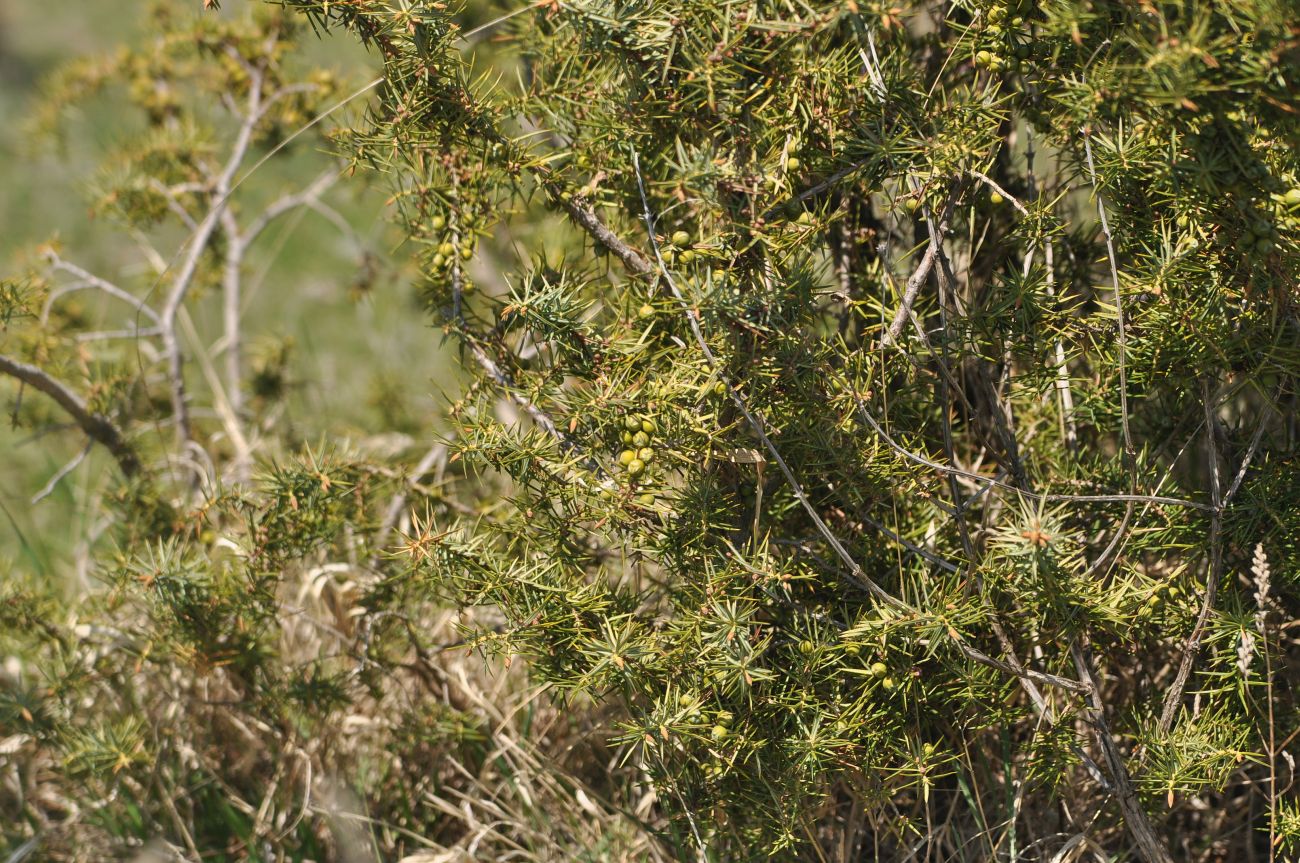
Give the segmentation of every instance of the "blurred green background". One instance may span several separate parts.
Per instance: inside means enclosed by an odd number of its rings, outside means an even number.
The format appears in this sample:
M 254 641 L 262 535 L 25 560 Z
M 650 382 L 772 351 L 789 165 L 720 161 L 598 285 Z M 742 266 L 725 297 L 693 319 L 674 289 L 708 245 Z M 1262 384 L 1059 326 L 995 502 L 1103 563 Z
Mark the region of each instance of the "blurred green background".
M 279 421 L 293 439 L 314 444 L 327 440 L 337 448 L 422 450 L 434 438 L 437 407 L 458 387 L 443 337 L 420 306 L 384 211 L 388 191 L 381 177 L 339 182 L 327 198 L 355 228 L 379 265 L 370 289 L 358 291 L 359 257 L 334 228 L 312 212 L 282 219 L 262 237 L 250 260 L 245 340 L 249 355 L 275 352 L 288 344 L 290 393 Z M 98 93 L 65 118 L 63 143 L 33 138 L 26 123 L 41 96 L 41 80 L 73 58 L 107 52 L 145 34 L 149 4 L 140 0 L 109 0 L 45 3 L 34 0 L 0 0 L 0 211 L 0 275 L 24 272 L 38 244 L 57 239 L 66 258 L 109 278 L 130 281 L 144 270 L 141 255 L 117 226 L 90 218 L 87 203 L 95 176 L 106 155 L 135 129 L 119 92 Z M 65 429 L 42 433 L 10 424 L 16 388 L 7 380 L 0 387 L 0 558 L 31 574 L 82 587 L 91 583 L 87 545 L 104 529 L 99 504 L 115 477 L 98 448 L 44 500 L 32 505 L 32 497 L 82 448 L 82 437 Z M 254 195 L 262 201 L 303 187 L 325 166 L 327 156 L 315 141 L 259 168 Z M 352 39 L 306 35 L 304 54 L 311 63 L 333 69 L 351 88 L 372 78 L 377 64 Z M 197 296 L 189 307 L 206 339 L 215 340 L 219 297 Z M 174 0 L 178 15 L 204 15 L 199 0 Z M 219 14 L 246 14 L 248 4 L 235 1 Z M 7 337 L 0 329 L 0 352 Z

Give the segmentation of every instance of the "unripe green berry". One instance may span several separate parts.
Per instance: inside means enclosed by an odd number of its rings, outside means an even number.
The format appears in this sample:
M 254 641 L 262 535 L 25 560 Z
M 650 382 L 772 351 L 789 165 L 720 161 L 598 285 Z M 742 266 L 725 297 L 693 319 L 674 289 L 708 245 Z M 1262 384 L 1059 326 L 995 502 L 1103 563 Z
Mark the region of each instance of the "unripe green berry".
M 657 429 L 657 425 L 653 419 L 642 419 L 640 426 L 642 431 L 648 434 L 654 433 Z
M 788 171 L 796 171 L 800 169 L 802 163 L 798 157 L 793 155 L 788 155 L 786 163 Z
M 648 464 L 653 460 L 656 451 L 650 447 L 643 447 L 638 450 L 636 456 L 642 461 Z
M 639 418 L 632 416 L 625 417 L 624 426 L 629 432 L 635 432 L 640 430 L 641 426 L 641 421 Z
M 435 231 L 440 231 L 444 229 L 446 225 L 446 219 L 441 215 L 434 215 L 430 221 L 430 228 Z
M 882 662 L 876 662 L 871 665 L 870 670 L 873 676 L 877 678 L 884 678 L 888 673 L 888 667 Z
M 997 207 L 1003 203 L 1004 203 L 1005 199 L 999 192 L 993 192 L 989 197 L 990 203 Z
M 693 262 L 696 257 L 696 253 L 692 249 L 683 250 L 678 257 L 681 263 L 686 264 Z
M 721 725 L 715 725 L 711 731 L 711 736 L 714 741 L 720 742 L 726 739 L 729 734 L 729 730 L 725 727 Z
M 638 311 L 639 318 L 646 319 L 655 316 L 655 310 L 653 306 L 649 304 L 643 304 Z
M 637 453 L 629 448 L 619 453 L 619 463 L 625 466 L 628 465 L 637 458 Z
M 645 432 L 639 431 L 633 434 L 633 445 L 638 448 L 647 446 L 649 442 L 649 437 Z
M 636 477 L 642 474 L 645 469 L 645 464 L 641 459 L 634 458 L 626 465 L 626 469 L 629 476 Z
M 675 245 L 681 247 L 687 246 L 690 242 L 690 234 L 683 230 L 678 230 L 671 235 L 671 242 Z

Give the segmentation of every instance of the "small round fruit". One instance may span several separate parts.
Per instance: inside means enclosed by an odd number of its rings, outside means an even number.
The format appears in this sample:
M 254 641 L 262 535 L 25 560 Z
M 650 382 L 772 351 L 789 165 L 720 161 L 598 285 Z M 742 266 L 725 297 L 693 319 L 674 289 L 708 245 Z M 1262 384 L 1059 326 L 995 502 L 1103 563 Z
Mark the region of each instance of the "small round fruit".
M 637 417 L 631 416 L 625 417 L 624 426 L 629 432 L 635 433 L 640 430 L 641 422 Z
M 1300 188 L 1291 188 L 1284 195 L 1284 202 L 1290 206 L 1295 206 L 1300 205 Z
M 627 466 L 634 460 L 637 458 L 637 454 L 634 450 L 626 449 L 621 452 L 620 453 L 618 458 L 621 465 Z
M 695 704 L 696 700 L 692 693 L 684 692 L 679 695 L 678 702 L 683 707 L 690 707 Z
M 1001 35 L 1004 29 L 998 24 L 991 23 L 986 28 L 986 32 L 991 36 L 997 37 Z
M 812 641 L 804 640 L 799 643 L 799 652 L 805 655 L 808 655 L 814 652 L 815 646 Z
M 977 64 L 986 67 L 991 66 L 995 55 L 986 50 L 981 50 L 976 53 L 975 58 Z
M 460 256 L 462 259 L 467 261 L 473 258 L 474 254 L 473 246 L 467 245 L 461 248 L 460 252 Z
M 638 316 L 643 319 L 652 318 L 655 314 L 655 310 L 653 306 L 649 304 L 643 304 L 638 311 Z
M 902 205 L 904 210 L 910 215 L 914 215 L 921 209 L 921 203 L 917 198 L 909 197 L 903 200 Z
M 455 246 L 449 242 L 442 242 L 437 249 L 438 253 L 448 257 L 452 256 L 455 252 Z
M 888 667 L 882 662 L 876 662 L 871 665 L 870 669 L 873 676 L 877 678 L 884 678 L 888 673 Z
M 797 171 L 801 168 L 802 162 L 797 156 L 791 155 L 787 157 L 787 171 Z
M 727 387 L 724 381 L 718 381 L 714 386 L 713 390 L 716 395 L 723 396 L 727 394 Z
M 633 436 L 631 432 L 627 431 L 623 431 L 620 436 L 621 441 L 625 444 L 630 446 L 633 441 Z
M 640 460 L 648 464 L 653 460 L 656 451 L 652 448 L 647 446 L 639 449 L 636 455 Z
M 882 687 L 886 690 L 890 691 L 894 689 L 896 684 L 892 677 L 885 677 L 881 682 Z
M 734 715 L 731 711 L 723 710 L 718 712 L 716 719 L 718 724 L 724 726 L 729 726 L 734 719 Z
M 711 731 L 711 736 L 714 741 L 720 742 L 725 740 L 730 733 L 728 729 L 722 725 L 715 725 Z
M 637 497 L 638 504 L 643 507 L 650 507 L 654 505 L 656 498 L 653 493 L 643 493 Z
M 922 750 L 923 755 L 927 758 L 933 756 L 935 751 L 935 747 L 933 743 L 928 742 L 923 745 Z
M 639 448 L 647 446 L 649 443 L 649 436 L 644 432 L 638 431 L 633 434 L 633 443 L 635 447 Z
M 999 192 L 994 192 L 989 196 L 990 203 L 996 206 L 1001 205 L 1006 200 Z
M 445 266 L 447 259 L 442 253 L 436 253 L 430 261 L 435 269 L 440 269 Z
M 690 234 L 683 230 L 678 230 L 672 234 L 671 241 L 675 246 L 684 247 L 690 243 Z
M 859 644 L 853 642 L 849 642 L 844 644 L 843 648 L 846 654 L 851 656 L 855 656 L 859 654 L 861 648 Z
M 693 262 L 696 257 L 696 253 L 690 249 L 686 249 L 680 253 L 679 257 L 680 263 L 687 264 Z
M 645 464 L 642 460 L 634 458 L 626 465 L 626 469 L 629 476 L 636 477 L 642 474 L 645 469 Z
M 640 426 L 642 431 L 648 434 L 654 433 L 657 429 L 657 425 L 653 419 L 643 419 Z
M 441 215 L 434 215 L 430 221 L 430 228 L 435 231 L 440 231 L 444 229 L 446 225 L 446 219 Z

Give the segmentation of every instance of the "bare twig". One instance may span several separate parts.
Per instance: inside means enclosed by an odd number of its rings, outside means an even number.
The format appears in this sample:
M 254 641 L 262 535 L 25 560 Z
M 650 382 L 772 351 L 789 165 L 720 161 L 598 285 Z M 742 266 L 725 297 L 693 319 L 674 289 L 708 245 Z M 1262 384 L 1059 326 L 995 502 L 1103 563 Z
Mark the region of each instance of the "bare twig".
M 250 245 L 273 221 L 286 213 L 299 207 L 310 206 L 339 179 L 339 171 L 333 167 L 322 173 L 305 188 L 296 193 L 284 195 L 267 206 L 244 230 L 239 236 L 239 244 L 243 247 Z
M 131 477 L 140 472 L 140 463 L 134 449 L 118 426 L 109 418 L 90 409 L 84 399 L 62 383 L 37 367 L 0 354 L 0 372 L 15 378 L 50 397 L 64 409 L 91 439 L 105 446 L 117 461 L 124 476 Z
M 85 446 L 79 451 L 77 455 L 55 473 L 41 490 L 31 498 L 30 502 L 33 506 L 52 494 L 59 482 L 81 464 L 89 453 L 93 445 L 93 440 L 88 440 Z
M 242 387 L 242 338 L 241 315 L 243 279 L 242 271 L 246 248 L 246 243 L 232 211 L 228 208 L 221 214 L 221 223 L 227 246 L 222 275 L 222 304 L 223 334 L 220 347 L 224 355 L 227 393 L 232 413 L 237 417 L 242 413 L 243 404 Z
M 42 312 L 41 320 L 45 321 L 48 317 L 50 307 L 58 297 L 75 290 L 90 288 L 95 288 L 130 305 L 139 313 L 158 324 L 160 316 L 143 301 L 116 285 L 91 273 L 84 269 L 63 259 L 54 250 L 46 250 L 45 257 L 52 269 L 73 275 L 79 280 L 79 284 L 67 286 L 51 293 Z
M 1185 642 L 1183 655 L 1173 683 L 1165 695 L 1159 725 L 1161 732 L 1168 732 L 1172 726 L 1209 620 L 1216 603 L 1218 586 L 1222 573 L 1222 508 L 1217 443 L 1218 425 L 1213 395 L 1207 381 L 1202 381 L 1202 391 L 1206 421 L 1207 462 L 1209 467 L 1211 499 L 1214 507 L 1211 516 L 1206 586 L 1201 608 L 1192 631 Z
M 1121 421 L 1121 428 L 1126 461 L 1130 472 L 1132 491 L 1136 491 L 1137 479 L 1137 464 L 1129 420 L 1127 384 L 1127 336 L 1122 293 L 1114 244 L 1103 199 L 1097 181 L 1090 143 L 1090 134 L 1086 129 L 1083 135 L 1087 165 L 1097 201 L 1097 207 L 1107 252 L 1116 306 L 1118 351 L 1117 361 L 1119 378 Z
M 1173 859 L 1156 833 L 1136 793 L 1122 755 L 1109 729 L 1105 714 L 1105 707 L 1086 652 L 1076 639 L 1070 642 L 1070 653 L 1080 679 L 1088 689 L 1087 699 L 1088 719 L 1112 780 L 1112 788 L 1124 816 L 1124 822 L 1138 849 L 1139 854 L 1146 863 L 1173 863 Z
M 256 126 L 260 119 L 262 72 L 258 67 L 250 67 L 248 107 L 224 167 L 213 185 L 213 201 L 190 241 L 189 250 L 182 262 L 161 310 L 159 322 L 170 382 L 173 413 L 177 421 L 177 437 L 182 449 L 193 439 L 183 375 L 183 358 L 176 330 L 177 314 L 192 284 L 203 254 L 207 248 L 226 208 L 232 191 L 234 179 L 250 147 Z
M 883 340 L 886 345 L 896 343 L 910 316 L 912 308 L 921 286 L 929 276 L 938 253 L 938 247 L 932 240 L 928 245 L 921 260 L 906 284 L 899 306 Z
M 1223 498 L 1223 506 L 1227 506 L 1235 496 L 1242 484 L 1261 442 L 1267 427 L 1268 419 L 1268 412 L 1264 412 L 1245 455 L 1237 472 Z M 1280 394 L 1280 388 L 1274 399 Z
M 1023 215 L 1029 216 L 1030 212 L 1026 206 L 994 180 L 979 171 L 970 170 L 969 174 L 982 182 L 1009 202 Z

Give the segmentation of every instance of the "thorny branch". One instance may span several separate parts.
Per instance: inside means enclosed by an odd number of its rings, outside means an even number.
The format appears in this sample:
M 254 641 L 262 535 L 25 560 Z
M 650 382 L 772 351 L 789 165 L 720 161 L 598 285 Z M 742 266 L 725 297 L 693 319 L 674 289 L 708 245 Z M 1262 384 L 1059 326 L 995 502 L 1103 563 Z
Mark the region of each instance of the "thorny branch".
M 795 497 L 813 522 L 818 531 L 848 568 L 854 579 L 879 600 L 896 609 L 914 613 L 915 609 L 886 591 L 867 575 L 813 506 L 801 484 L 768 435 L 761 416 L 750 409 L 743 396 L 723 371 L 720 363 L 704 336 L 697 313 L 682 295 L 662 257 L 655 235 L 655 217 L 649 203 L 637 153 L 633 149 L 632 158 L 643 206 L 643 216 L 663 281 L 685 314 L 694 337 L 710 366 L 726 387 L 729 395 L 781 471 Z M 949 634 L 960 653 L 972 660 L 1027 680 L 1033 680 L 1077 692 L 1086 691 L 1078 682 L 995 660 L 968 644 L 952 629 Z
M 63 408 L 90 438 L 106 447 L 116 460 L 124 476 L 133 477 L 139 472 L 141 466 L 134 448 L 127 440 L 121 429 L 110 418 L 91 410 L 84 399 L 64 384 L 36 366 L 0 354 L 0 372 L 15 378 L 50 397 Z

